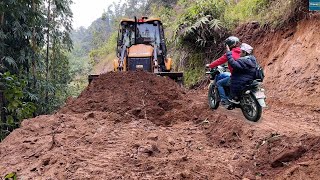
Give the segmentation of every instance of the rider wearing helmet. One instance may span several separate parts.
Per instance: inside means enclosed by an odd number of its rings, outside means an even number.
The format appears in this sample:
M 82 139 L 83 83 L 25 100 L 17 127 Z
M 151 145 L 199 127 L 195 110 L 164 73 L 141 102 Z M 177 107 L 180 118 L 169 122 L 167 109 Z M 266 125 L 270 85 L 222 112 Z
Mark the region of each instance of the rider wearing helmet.
M 230 71 L 230 73 L 227 72 L 225 73 L 220 74 L 218 78 L 219 79 L 216 84 L 217 84 L 218 89 L 221 100 L 222 105 L 226 106 L 228 107 L 230 103 L 229 102 L 227 97 L 225 93 L 224 86 L 229 86 L 230 84 L 230 77 L 233 72 L 233 68 L 228 64 L 228 67 Z M 233 59 L 236 60 L 239 58 L 240 58 L 241 51 L 239 47 L 240 43 L 240 39 L 234 36 L 230 36 L 225 40 L 225 44 L 231 49 Z M 210 68 L 213 68 L 228 62 L 228 59 L 226 54 L 225 54 L 207 66 Z
M 245 85 L 249 84 L 255 79 L 255 75 L 257 63 L 256 58 L 252 55 L 253 49 L 251 46 L 245 43 L 242 43 L 240 47 L 241 51 L 241 57 L 235 61 L 233 57 L 233 53 L 228 46 L 226 44 L 228 63 L 233 69 L 233 73 L 231 78 L 230 89 L 230 102 L 237 104 L 239 103 L 238 98 L 239 97 L 242 90 L 244 89 Z

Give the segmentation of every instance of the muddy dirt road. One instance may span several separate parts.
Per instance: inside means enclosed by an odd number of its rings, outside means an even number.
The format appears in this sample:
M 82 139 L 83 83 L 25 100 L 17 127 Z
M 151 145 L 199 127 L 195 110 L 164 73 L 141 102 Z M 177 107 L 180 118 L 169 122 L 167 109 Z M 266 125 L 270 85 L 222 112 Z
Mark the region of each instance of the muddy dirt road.
M 320 165 L 320 130 L 319 111 L 312 109 L 303 109 L 299 107 L 279 104 L 276 100 L 270 99 L 269 109 L 264 112 L 263 119 L 260 123 L 250 123 L 245 120 L 240 111 L 230 111 L 220 108 L 216 111 L 209 110 L 207 103 L 205 90 L 193 91 L 179 88 L 172 80 L 142 72 L 134 73 L 107 73 L 95 81 L 76 99 L 70 100 L 65 107 L 55 114 L 50 116 L 42 116 L 23 121 L 22 127 L 16 130 L 0 144 L 0 177 L 10 172 L 17 172 L 18 178 L 29 179 L 247 179 L 317 179 L 320 175 L 319 169 Z

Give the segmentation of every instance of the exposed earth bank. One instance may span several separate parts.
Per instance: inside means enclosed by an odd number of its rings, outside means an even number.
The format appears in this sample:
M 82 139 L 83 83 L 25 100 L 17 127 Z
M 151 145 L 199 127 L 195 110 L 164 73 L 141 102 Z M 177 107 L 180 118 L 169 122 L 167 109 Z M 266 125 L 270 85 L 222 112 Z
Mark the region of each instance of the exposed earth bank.
M 320 13 L 316 14 L 309 14 L 310 18 L 289 24 L 283 29 L 275 31 L 271 30 L 267 27 L 261 27 L 256 23 L 252 23 L 244 25 L 238 28 L 236 32 L 241 37 L 242 41 L 250 43 L 255 49 L 255 54 L 260 62 L 264 67 L 266 75 L 265 86 L 268 90 L 269 97 L 286 104 L 292 104 L 305 107 L 310 105 L 314 110 L 319 111 L 320 93 L 320 35 L 319 31 L 320 27 Z

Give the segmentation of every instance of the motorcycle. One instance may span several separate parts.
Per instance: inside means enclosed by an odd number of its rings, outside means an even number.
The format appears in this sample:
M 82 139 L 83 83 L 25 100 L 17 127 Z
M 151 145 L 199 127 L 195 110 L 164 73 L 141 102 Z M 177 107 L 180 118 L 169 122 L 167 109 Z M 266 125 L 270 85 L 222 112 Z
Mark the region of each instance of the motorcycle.
M 241 108 L 242 112 L 246 119 L 253 122 L 257 122 L 261 118 L 262 112 L 262 108 L 267 107 L 265 101 L 266 97 L 265 95 L 265 91 L 262 87 L 262 83 L 260 79 L 255 79 L 251 84 L 247 85 L 241 93 L 240 98 L 239 96 L 240 103 L 238 104 L 231 103 L 231 106 L 227 109 Z M 219 94 L 218 89 L 216 84 L 218 76 L 222 73 L 227 72 L 227 66 L 220 66 L 213 68 L 206 72 L 207 75 L 209 75 L 210 81 L 208 95 L 209 108 L 213 109 L 217 109 L 219 106 L 221 100 Z M 227 96 L 231 95 L 229 87 L 224 87 Z

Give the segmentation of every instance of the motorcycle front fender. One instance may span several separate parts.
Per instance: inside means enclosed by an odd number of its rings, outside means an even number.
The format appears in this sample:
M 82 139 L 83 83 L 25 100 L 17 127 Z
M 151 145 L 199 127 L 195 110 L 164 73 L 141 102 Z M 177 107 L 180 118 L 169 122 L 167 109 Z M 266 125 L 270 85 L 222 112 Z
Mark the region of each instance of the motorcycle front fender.
M 264 108 L 267 107 L 265 100 L 266 98 L 264 91 L 258 90 L 260 91 L 257 91 L 253 93 L 255 97 L 260 105 L 260 106 Z

